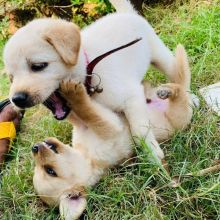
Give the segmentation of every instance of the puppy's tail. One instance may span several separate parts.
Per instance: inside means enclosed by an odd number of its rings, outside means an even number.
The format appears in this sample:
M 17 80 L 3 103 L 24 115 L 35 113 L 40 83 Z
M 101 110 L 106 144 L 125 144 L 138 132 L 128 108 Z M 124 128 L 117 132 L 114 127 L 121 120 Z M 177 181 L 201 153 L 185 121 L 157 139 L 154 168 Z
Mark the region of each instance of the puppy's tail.
M 112 5 L 113 5 L 116 10 L 116 12 L 121 13 L 135 13 L 137 14 L 136 10 L 134 8 L 130 2 L 129 0 L 109 0 Z
M 190 90 L 191 78 L 191 74 L 187 54 L 184 48 L 181 44 L 179 44 L 176 49 L 176 73 L 174 76 L 174 83 L 180 84 L 184 89 L 188 91 Z

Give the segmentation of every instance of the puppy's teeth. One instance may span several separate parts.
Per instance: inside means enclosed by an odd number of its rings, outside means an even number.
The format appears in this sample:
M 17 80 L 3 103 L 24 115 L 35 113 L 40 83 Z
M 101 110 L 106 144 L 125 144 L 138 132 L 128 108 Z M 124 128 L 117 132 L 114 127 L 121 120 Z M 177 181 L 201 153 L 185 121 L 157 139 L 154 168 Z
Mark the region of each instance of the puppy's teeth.
M 52 147 L 45 142 L 43 142 L 44 146 L 48 148 L 50 148 Z

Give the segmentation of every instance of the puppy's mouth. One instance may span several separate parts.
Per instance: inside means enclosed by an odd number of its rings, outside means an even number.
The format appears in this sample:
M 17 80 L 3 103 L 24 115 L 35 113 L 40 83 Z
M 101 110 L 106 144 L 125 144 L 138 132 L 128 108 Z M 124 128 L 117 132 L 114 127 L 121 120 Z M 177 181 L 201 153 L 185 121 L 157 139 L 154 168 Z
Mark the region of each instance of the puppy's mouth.
M 61 96 L 58 90 L 55 91 L 55 92 L 50 95 L 48 99 L 45 100 L 43 104 L 49 109 L 51 110 L 54 116 L 57 120 L 64 120 L 68 115 L 70 111 L 70 109 L 67 105 L 67 101 Z
M 55 153 L 58 154 L 57 148 L 55 144 L 48 141 L 45 141 L 43 142 L 45 146 L 46 147 L 51 150 Z
M 37 155 L 40 150 L 40 149 L 45 148 L 46 148 L 52 151 L 57 154 L 58 154 L 57 145 L 54 143 L 50 141 L 46 140 L 41 143 L 36 144 L 32 147 L 32 151 L 33 155 Z

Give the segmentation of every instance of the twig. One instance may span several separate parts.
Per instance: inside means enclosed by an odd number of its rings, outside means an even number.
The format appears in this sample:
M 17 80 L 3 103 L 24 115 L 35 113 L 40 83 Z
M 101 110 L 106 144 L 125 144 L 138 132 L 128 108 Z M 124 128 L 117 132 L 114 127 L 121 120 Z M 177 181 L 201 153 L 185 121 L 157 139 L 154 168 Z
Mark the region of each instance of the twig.
M 217 164 L 208 168 L 203 169 L 196 172 L 192 172 L 179 176 L 174 176 L 172 179 L 171 183 L 169 185 L 172 187 L 178 187 L 184 179 L 192 177 L 204 176 L 208 174 L 220 171 L 220 163 L 218 164 Z
M 71 5 L 61 6 L 58 5 L 48 6 L 48 8 L 66 8 L 73 7 L 75 5 L 73 4 L 69 4 Z

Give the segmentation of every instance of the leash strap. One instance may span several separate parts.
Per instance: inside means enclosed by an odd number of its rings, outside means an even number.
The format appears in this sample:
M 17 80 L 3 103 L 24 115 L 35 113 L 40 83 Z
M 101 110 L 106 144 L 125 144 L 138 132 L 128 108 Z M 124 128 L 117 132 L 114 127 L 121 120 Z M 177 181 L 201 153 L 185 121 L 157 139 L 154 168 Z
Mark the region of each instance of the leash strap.
M 10 100 L 8 99 L 6 99 L 1 102 L 0 103 L 0 112 L 8 105 L 10 104 Z
M 13 140 L 16 136 L 16 131 L 15 126 L 13 122 L 0 122 L 0 139 L 9 138 L 11 140 Z
M 11 120 L 10 122 L 0 122 L 0 139 L 10 139 L 11 142 L 16 136 L 16 129 L 14 124 Z M 0 103 L 0 114 L 4 108 L 8 105 L 10 104 L 10 100 L 8 99 L 6 99 L 1 102 Z M 10 152 L 11 145 L 10 143 L 9 148 L 8 152 L 9 150 Z
M 89 95 L 91 95 L 96 92 L 102 92 L 102 89 L 98 88 L 98 87 L 94 89 L 95 88 L 91 86 L 92 75 L 94 74 L 93 71 L 94 67 L 103 59 L 113 53 L 128 47 L 136 43 L 141 40 L 143 39 L 141 38 L 139 38 L 137 39 L 119 47 L 109 51 L 97 57 L 90 62 L 88 63 L 87 68 L 87 73 L 85 82 L 85 86 Z M 88 61 L 88 57 L 86 54 L 86 58 Z

